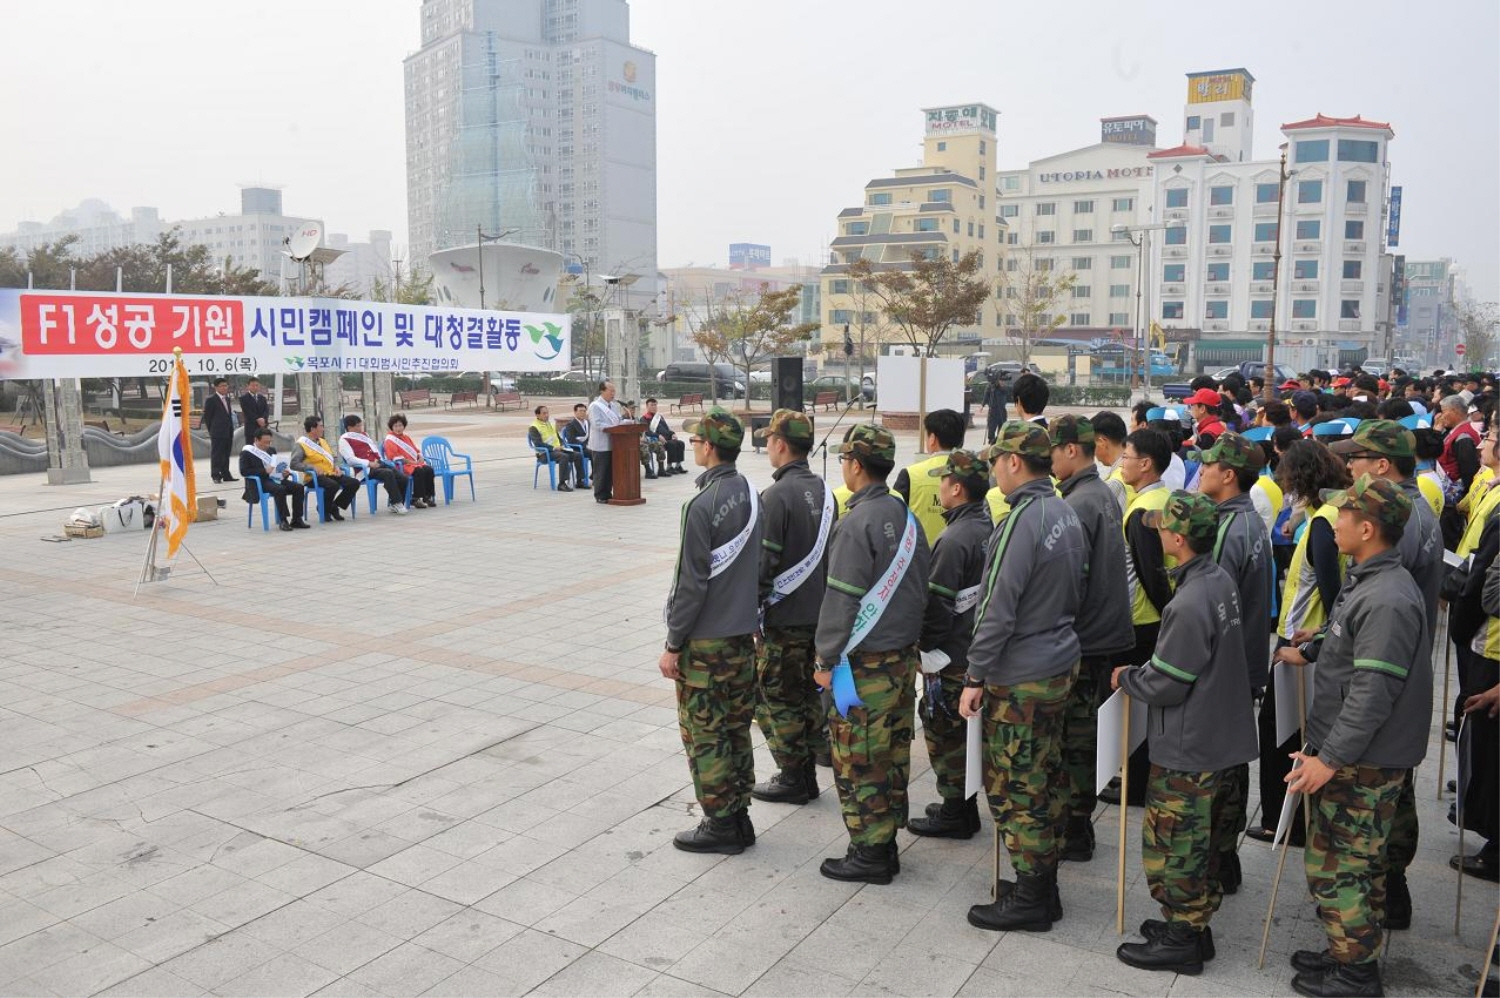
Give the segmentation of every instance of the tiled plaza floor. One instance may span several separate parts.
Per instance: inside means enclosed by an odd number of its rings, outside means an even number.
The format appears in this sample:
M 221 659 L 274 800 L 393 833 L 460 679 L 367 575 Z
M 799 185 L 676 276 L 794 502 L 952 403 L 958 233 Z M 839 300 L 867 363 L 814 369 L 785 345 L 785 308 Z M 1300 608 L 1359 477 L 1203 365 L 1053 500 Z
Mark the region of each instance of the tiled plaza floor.
M 236 486 L 221 520 L 193 527 L 188 544 L 219 581 L 216 587 L 190 563 L 132 599 L 145 534 L 49 545 L 70 509 L 155 489 L 150 466 L 101 470 L 91 486 L 46 488 L 40 476 L 0 477 L 0 993 L 24 995 L 714 995 L 1265 995 L 1288 993 L 1287 953 L 1321 940 L 1293 852 L 1263 972 L 1255 964 L 1275 858 L 1258 842 L 1242 846 L 1246 885 L 1215 920 L 1219 956 L 1198 979 L 1133 971 L 1113 957 L 1117 810 L 1100 807 L 1096 860 L 1062 869 L 1065 918 L 1047 935 L 984 933 L 965 924 L 965 910 L 989 891 L 990 829 L 970 842 L 921 840 L 902 832 L 903 872 L 889 888 L 825 881 L 816 866 L 846 843 L 832 790 L 807 807 L 754 805 L 759 843 L 739 858 L 700 857 L 673 850 L 670 836 L 697 821 L 669 686 L 655 670 L 680 501 L 691 492 L 691 475 L 646 483 L 647 506 L 623 510 L 531 488 L 532 462 L 519 453 L 524 418 L 415 413 L 413 434 L 445 433 L 477 458 L 478 499 L 396 518 L 384 512 L 291 535 L 246 528 Z M 1497 892 L 1478 880 L 1465 883 L 1462 935 L 1453 935 L 1455 832 L 1437 798 L 1436 744 L 1417 781 L 1424 840 L 1412 873 L 1416 926 L 1395 936 L 1385 967 L 1391 994 L 1471 994 Z M 1139 811 L 1129 831 L 1128 923 L 1156 914 L 1139 873 Z M 914 808 L 936 797 L 919 738 L 914 750 Z M 756 483 L 770 482 L 765 458 L 746 454 L 742 466 Z M 756 734 L 761 776 L 771 764 Z

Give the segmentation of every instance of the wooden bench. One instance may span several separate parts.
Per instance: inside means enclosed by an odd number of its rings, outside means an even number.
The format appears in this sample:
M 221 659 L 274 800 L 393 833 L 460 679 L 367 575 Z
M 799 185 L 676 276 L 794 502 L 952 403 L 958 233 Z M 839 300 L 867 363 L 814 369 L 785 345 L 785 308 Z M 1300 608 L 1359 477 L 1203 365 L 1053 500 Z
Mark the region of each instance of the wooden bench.
M 456 405 L 465 403 L 477 405 L 478 397 L 478 393 L 474 391 L 458 391 L 452 393 L 446 403 L 446 407 L 450 409 Z
M 497 392 L 492 394 L 493 403 L 495 407 L 503 411 L 512 405 L 518 408 L 525 408 L 525 400 L 519 392 L 513 391 Z
M 26 425 L 17 423 L 5 423 L 0 425 L 0 432 L 5 432 L 12 433 L 19 436 L 25 437 Z
M 123 431 L 112 430 L 107 420 L 100 420 L 96 421 L 86 421 L 84 425 L 99 429 L 108 434 L 124 436 L 125 435 Z
M 813 403 L 814 407 L 822 406 L 826 412 L 839 405 L 839 393 L 835 391 L 819 391 L 815 396 Z
M 413 389 L 399 392 L 400 403 L 402 408 L 407 409 L 420 405 L 429 406 L 436 406 L 436 400 L 429 389 Z
M 704 397 L 703 393 L 690 393 L 682 395 L 677 403 L 673 403 L 668 407 L 672 411 L 679 412 L 690 406 L 695 406 L 701 411 L 704 405 Z

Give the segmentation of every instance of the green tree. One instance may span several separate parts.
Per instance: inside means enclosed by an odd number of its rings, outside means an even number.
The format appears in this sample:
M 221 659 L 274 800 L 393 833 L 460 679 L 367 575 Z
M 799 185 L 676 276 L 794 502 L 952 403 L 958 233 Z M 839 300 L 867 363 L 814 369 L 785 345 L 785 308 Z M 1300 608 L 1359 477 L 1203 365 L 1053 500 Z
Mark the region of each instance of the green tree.
M 878 265 L 867 259 L 861 259 L 848 266 L 849 279 L 868 285 L 869 292 L 889 320 L 922 357 L 931 356 L 944 337 L 955 327 L 979 325 L 982 307 L 992 294 L 991 284 L 982 274 L 982 256 L 979 250 L 971 250 L 955 262 L 940 253 L 931 256 L 914 250 L 910 263 L 894 266 Z
M 750 374 L 754 365 L 773 356 L 784 354 L 796 344 L 806 342 L 820 327 L 817 322 L 793 323 L 790 319 L 801 303 L 801 284 L 774 291 L 768 283 L 762 283 L 752 298 L 736 291 L 720 307 L 715 328 L 726 355 L 744 374 L 747 410 L 751 409 Z
M 403 275 L 397 260 L 392 279 L 388 282 L 377 279 L 373 285 L 373 296 L 375 300 L 410 305 L 429 305 L 433 303 L 432 287 L 434 279 L 432 273 L 425 273 L 419 268 L 413 267 Z
M 1066 302 L 1077 282 L 1077 275 L 1071 272 L 1064 274 L 1054 269 L 1050 258 L 1037 259 L 1034 247 L 1017 247 L 1006 255 L 1006 266 L 1001 270 L 1000 291 L 995 301 L 997 317 L 1006 337 L 1017 345 L 1023 367 L 1029 362 L 1037 340 L 1048 337 L 1067 322 Z M 1016 263 L 1015 269 L 1009 269 L 1012 262 Z

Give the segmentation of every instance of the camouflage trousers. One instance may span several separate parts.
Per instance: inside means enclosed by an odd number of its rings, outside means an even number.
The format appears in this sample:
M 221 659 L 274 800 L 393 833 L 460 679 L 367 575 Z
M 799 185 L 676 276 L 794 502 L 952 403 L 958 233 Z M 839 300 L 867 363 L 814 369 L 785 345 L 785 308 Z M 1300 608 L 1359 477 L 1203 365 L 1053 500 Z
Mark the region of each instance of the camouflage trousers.
M 1375 896 L 1375 881 L 1397 809 L 1397 802 L 1409 771 L 1354 765 L 1340 768 L 1311 800 L 1311 819 L 1307 829 L 1304 856 L 1307 881 L 1329 940 L 1329 953 L 1341 964 L 1371 963 L 1379 956 L 1384 898 Z
M 755 717 L 778 767 L 784 770 L 798 770 L 812 764 L 815 755 L 827 749 L 824 710 L 813 676 L 815 656 L 813 641 L 815 625 L 783 628 L 767 628 L 756 655 L 757 691 Z
M 1183 922 L 1201 931 L 1220 907 L 1222 896 L 1216 880 L 1209 873 L 1215 796 L 1228 771 L 1210 772 L 1187 772 L 1171 770 L 1152 764 L 1145 794 L 1145 813 L 1142 834 L 1142 865 L 1151 894 L 1168 921 Z
M 1384 869 L 1390 869 L 1403 874 L 1414 858 L 1419 840 L 1419 825 L 1415 807 L 1414 784 L 1414 769 L 1408 772 L 1402 786 L 1386 847 L 1383 868 L 1378 880 L 1379 893 L 1383 903 L 1384 889 Z
M 682 652 L 680 663 L 681 678 L 676 685 L 680 731 L 698 801 L 706 817 L 725 818 L 747 809 L 754 780 L 754 764 L 750 733 L 754 710 L 754 652 L 752 635 L 688 641 Z
M 1061 748 L 1064 711 L 1078 668 L 1076 664 L 1071 670 L 1050 678 L 1007 686 L 987 685 L 984 690 L 983 721 L 984 784 L 991 812 L 1017 875 L 1033 875 L 1054 868 L 1057 862 L 1056 834 L 1064 807 Z
M 1213 802 L 1213 810 L 1210 875 L 1217 877 L 1221 856 L 1237 852 L 1239 835 L 1247 827 L 1247 802 L 1250 779 L 1248 762 L 1222 771 Z M 1275 816 L 1268 819 L 1274 824 Z
M 958 801 L 965 798 L 967 759 L 967 723 L 958 712 L 964 677 L 964 668 L 951 664 L 938 674 L 939 694 L 930 705 L 924 698 L 921 717 L 925 742 L 940 796 L 946 801 Z
M 910 747 L 914 732 L 915 676 L 919 668 L 915 646 L 883 652 L 851 653 L 849 657 L 857 692 L 864 705 L 849 708 L 848 717 L 841 717 L 835 707 L 829 705 L 828 725 L 834 777 L 845 825 L 854 846 L 879 847 L 893 841 L 907 820 Z
M 1071 688 L 1063 721 L 1062 759 L 1066 781 L 1066 788 L 1062 818 L 1065 822 L 1070 816 L 1088 817 L 1093 813 L 1096 802 L 1097 721 L 1100 689 L 1108 693 L 1111 670 L 1110 658 L 1102 656 L 1085 656 L 1081 661 L 1077 677 Z

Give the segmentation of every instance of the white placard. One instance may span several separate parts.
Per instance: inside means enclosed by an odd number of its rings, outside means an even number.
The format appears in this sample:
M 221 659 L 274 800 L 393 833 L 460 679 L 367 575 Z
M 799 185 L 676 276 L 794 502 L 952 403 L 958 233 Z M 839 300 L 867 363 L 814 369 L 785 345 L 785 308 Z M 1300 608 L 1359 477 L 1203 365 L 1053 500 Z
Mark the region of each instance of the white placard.
M 982 725 L 982 715 L 977 714 L 966 721 L 966 757 L 965 798 L 983 792 Z
M 1282 745 L 1296 733 L 1300 726 L 1297 705 L 1297 682 L 1300 677 L 1303 683 L 1305 705 L 1311 708 L 1316 664 L 1311 662 L 1304 666 L 1297 666 L 1277 661 L 1273 666 L 1272 679 L 1274 686 L 1276 717 L 1276 745 Z
M 1120 736 L 1125 717 L 1124 706 L 1127 696 L 1123 690 L 1118 690 L 1099 708 L 1096 765 L 1096 793 L 1103 790 L 1114 777 L 1118 776 L 1124 761 L 1121 757 Z M 1145 739 L 1149 714 L 1147 704 L 1137 699 L 1131 699 L 1129 752 L 1133 753 Z
M 877 359 L 878 405 L 881 412 L 919 412 L 922 358 L 899 356 L 882 356 Z M 963 412 L 965 370 L 962 358 L 928 358 L 927 363 L 926 412 L 946 408 Z

